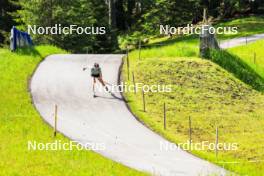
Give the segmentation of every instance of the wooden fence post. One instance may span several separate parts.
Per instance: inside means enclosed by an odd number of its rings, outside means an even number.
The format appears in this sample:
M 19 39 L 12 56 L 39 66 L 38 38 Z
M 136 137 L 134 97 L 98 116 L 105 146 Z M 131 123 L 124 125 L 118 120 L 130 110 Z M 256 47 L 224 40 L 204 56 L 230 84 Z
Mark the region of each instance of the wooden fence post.
M 139 60 L 141 60 L 141 40 L 139 38 L 139 49 L 138 47 L 139 51 Z
M 246 46 L 248 42 L 247 36 L 246 37 Z
M 189 144 L 191 145 L 192 141 L 192 127 L 191 120 L 191 116 L 189 116 Z M 191 147 L 191 146 L 190 146 L 190 147 Z
M 130 78 L 129 71 L 130 73 L 129 68 L 129 50 L 127 46 L 127 55 L 126 53 L 127 57 L 126 55 L 127 61 L 127 75 L 128 73 L 127 77 L 128 75 L 128 81 Z
M 142 87 L 142 93 L 143 107 L 143 111 L 146 112 L 145 99 L 145 93 Z
M 134 88 L 134 94 L 136 94 L 136 90 L 135 79 L 134 72 L 132 70 L 132 76 Z
M 54 119 L 54 137 L 56 137 L 57 129 L 57 116 L 58 108 L 56 104 L 55 106 Z
M 216 126 L 216 137 L 215 144 L 216 148 L 215 146 L 215 153 L 217 159 L 218 157 L 218 145 L 219 135 L 218 130 L 218 126 Z
M 254 64 L 256 64 L 256 52 L 254 52 Z
M 164 112 L 164 130 L 166 130 L 166 103 L 164 102 L 163 110 Z

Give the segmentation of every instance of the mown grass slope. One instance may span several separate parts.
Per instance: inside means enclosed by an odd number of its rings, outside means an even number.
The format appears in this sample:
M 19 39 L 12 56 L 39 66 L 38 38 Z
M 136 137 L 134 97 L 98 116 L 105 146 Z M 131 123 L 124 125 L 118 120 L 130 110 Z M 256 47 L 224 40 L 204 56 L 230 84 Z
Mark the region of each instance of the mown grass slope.
M 208 59 L 219 65 L 226 70 L 245 83 L 249 85 L 256 90 L 263 92 L 264 90 L 264 77 L 260 75 L 257 71 L 256 67 L 252 67 L 252 65 L 250 65 L 242 58 L 241 58 L 234 54 L 228 52 L 228 51 L 223 50 L 217 51 L 219 50 L 210 50 L 210 55 Z M 261 69 L 257 69 L 260 71 L 261 73 Z
M 260 40 L 255 42 L 254 42 L 246 45 L 234 47 L 227 50 L 229 52 L 234 55 L 238 57 L 246 63 L 254 70 L 263 78 L 264 78 L 264 40 Z
M 172 92 L 168 93 L 162 92 L 158 93 L 152 92 L 146 93 L 146 112 L 143 112 L 142 97 L 142 93 L 124 93 L 130 107 L 137 117 L 153 130 L 159 133 L 168 139 L 176 143 L 186 143 L 189 138 L 189 116 L 192 120 L 193 143 L 200 143 L 204 141 L 215 142 L 215 134 L 216 126 L 219 126 L 219 142 L 229 144 L 236 143 L 239 149 L 235 150 L 231 150 L 219 151 L 218 160 L 216 160 L 214 151 L 205 149 L 201 151 L 195 150 L 189 151 L 201 157 L 207 159 L 233 171 L 243 174 L 258 176 L 264 172 L 264 166 L 262 162 L 257 162 L 264 159 L 264 152 L 263 148 L 264 144 L 263 136 L 264 130 L 264 95 L 254 90 L 249 86 L 245 84 L 217 65 L 209 61 L 197 58 L 183 57 L 162 58 L 158 57 L 146 58 L 140 60 L 134 57 L 130 57 L 130 71 L 135 73 L 135 82 L 150 85 L 156 84 L 163 85 L 172 85 Z M 167 129 L 163 130 L 163 103 L 166 103 L 167 109 Z M 132 85 L 132 80 L 128 81 L 126 67 L 124 67 L 123 80 L 127 81 Z
M 63 143 L 70 140 L 59 134 L 56 138 L 53 138 L 53 130 L 42 119 L 34 108 L 31 101 L 30 94 L 28 90 L 28 85 L 30 77 L 40 61 L 47 55 L 66 52 L 55 47 L 47 46 L 39 46 L 32 50 L 23 50 L 13 53 L 5 49 L 0 49 L 0 105 L 0 175 L 32 175 L 45 176 L 50 175 L 54 176 L 63 175 L 79 176 L 84 175 L 99 175 L 103 176 L 108 175 L 143 175 L 143 174 L 123 166 L 119 164 L 90 151 L 77 151 L 79 150 L 67 151 L 60 150 L 58 151 L 28 151 L 28 141 L 35 141 L 43 143 L 53 142 L 58 139 Z
M 216 126 L 219 128 L 219 141 L 225 143 L 238 143 L 238 150 L 232 151 L 220 151 L 217 161 L 214 151 L 206 150 L 202 151 L 192 150 L 191 152 L 201 157 L 216 163 L 237 173 L 256 176 L 261 175 L 264 171 L 264 167 L 263 163 L 264 157 L 264 142 L 261 136 L 264 134 L 264 112 L 263 80 L 263 40 L 258 42 L 218 52 L 212 51 L 210 60 L 205 60 L 198 58 L 199 52 L 199 44 L 197 36 L 183 36 L 170 39 L 165 37 L 152 39 L 148 45 L 141 48 L 141 51 L 137 50 L 131 51 L 129 55 L 130 67 L 130 75 L 134 71 L 136 82 L 147 84 L 169 84 L 173 85 L 173 91 L 170 93 L 146 93 L 146 107 L 147 111 L 143 113 L 142 97 L 142 93 L 126 93 L 125 95 L 132 110 L 145 124 L 168 139 L 176 143 L 182 143 L 188 141 L 189 116 L 192 120 L 193 142 L 209 141 L 214 143 Z M 217 37 L 221 39 L 227 39 L 255 34 L 264 32 L 263 25 L 264 17 L 247 17 L 249 18 L 236 19 L 216 25 L 217 26 L 237 26 L 239 31 L 238 35 L 218 35 Z M 167 129 L 163 130 L 163 105 L 165 101 L 167 108 Z M 123 80 L 132 85 L 132 81 L 127 78 L 126 62 L 123 71 Z M 256 59 L 254 59 L 254 53 L 256 53 Z

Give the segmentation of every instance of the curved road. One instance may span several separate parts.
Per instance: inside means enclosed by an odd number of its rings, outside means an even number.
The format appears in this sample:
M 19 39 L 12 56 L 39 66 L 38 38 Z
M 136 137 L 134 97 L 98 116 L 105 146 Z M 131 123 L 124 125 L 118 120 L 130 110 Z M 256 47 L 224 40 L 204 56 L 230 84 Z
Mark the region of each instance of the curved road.
M 95 151 L 106 157 L 138 170 L 145 171 L 155 175 L 192 176 L 215 174 L 220 175 L 225 175 L 225 170 L 210 163 L 181 150 L 166 150 L 164 146 L 170 143 L 141 124 L 135 118 L 127 108 L 119 93 L 115 93 L 115 96 L 105 92 L 97 93 L 98 97 L 93 99 L 92 90 L 92 80 L 90 76 L 90 70 L 89 66 L 92 66 L 94 62 L 98 62 L 102 67 L 104 79 L 110 83 L 116 85 L 118 80 L 118 71 L 122 61 L 122 55 L 72 55 L 53 55 L 46 58 L 38 67 L 31 81 L 31 91 L 34 103 L 44 120 L 52 126 L 54 125 L 54 104 L 58 104 L 58 130 L 71 139 L 85 145 L 86 143 L 93 144 L 98 144 L 100 147 Z M 88 66 L 87 72 L 81 69 Z M 162 148 L 160 144 L 164 144 Z
M 256 34 L 254 35 L 243 37 L 236 38 L 222 41 L 221 43 L 220 41 L 220 47 L 224 49 L 225 49 L 237 46 L 245 45 L 249 43 L 254 42 L 258 40 L 264 39 L 264 34 Z

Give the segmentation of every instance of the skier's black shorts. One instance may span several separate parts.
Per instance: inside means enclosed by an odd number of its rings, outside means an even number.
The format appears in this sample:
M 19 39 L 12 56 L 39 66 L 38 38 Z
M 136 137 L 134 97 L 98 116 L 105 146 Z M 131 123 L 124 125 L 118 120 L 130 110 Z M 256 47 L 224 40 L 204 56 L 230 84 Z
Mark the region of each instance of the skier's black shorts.
M 99 75 L 95 74 L 97 75 L 92 75 L 92 77 L 97 78 L 99 78 L 101 76 L 98 74 Z

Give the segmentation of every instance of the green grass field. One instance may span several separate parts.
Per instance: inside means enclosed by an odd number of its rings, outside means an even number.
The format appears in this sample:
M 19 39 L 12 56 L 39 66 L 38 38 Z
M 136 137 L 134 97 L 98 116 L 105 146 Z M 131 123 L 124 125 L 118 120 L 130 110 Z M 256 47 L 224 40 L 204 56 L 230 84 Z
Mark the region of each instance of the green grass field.
M 155 84 L 172 85 L 172 93 L 146 93 L 146 112 L 143 111 L 142 98 L 142 93 L 124 93 L 129 105 L 134 114 L 150 128 L 171 141 L 178 143 L 185 143 L 189 138 L 188 134 L 189 128 L 189 116 L 192 120 L 193 142 L 197 143 L 205 141 L 215 142 L 215 137 L 216 125 L 219 129 L 219 142 L 226 143 L 238 143 L 238 150 L 233 150 L 219 151 L 217 160 L 214 151 L 208 150 L 200 151 L 196 150 L 188 151 L 202 158 L 206 159 L 237 173 L 244 175 L 258 176 L 264 174 L 264 142 L 263 138 L 264 130 L 264 103 L 263 86 L 262 61 L 261 59 L 263 52 L 261 52 L 262 41 L 245 46 L 231 49 L 213 55 L 211 61 L 198 58 L 198 41 L 194 36 L 185 37 L 161 41 L 157 40 L 159 44 L 166 44 L 163 46 L 157 46 L 153 43 L 139 51 L 135 50 L 131 51 L 129 55 L 130 67 L 130 80 L 128 80 L 127 73 L 126 62 L 124 63 L 123 72 L 123 80 L 132 85 L 131 73 L 134 72 L 136 82 L 150 85 Z M 264 20 L 260 21 L 256 18 L 252 18 L 240 19 L 248 25 L 242 25 L 244 32 L 240 36 L 262 32 L 254 28 L 250 31 L 246 32 L 251 24 L 251 19 L 256 22 L 262 24 Z M 166 103 L 167 109 L 167 129 L 163 130 L 163 103 Z M 257 51 L 257 58 L 258 68 L 251 62 L 251 50 Z M 245 52 L 250 56 L 247 58 L 242 56 Z M 238 36 L 223 36 L 224 39 Z M 229 24 L 235 24 L 240 20 L 235 20 Z M 221 25 L 227 25 L 227 23 Z
M 234 55 L 238 56 L 240 58 L 245 62 L 253 69 L 262 77 L 264 78 L 264 49 L 263 51 L 264 45 L 264 40 L 259 40 L 261 41 L 254 42 L 247 45 L 235 47 L 227 50 Z
M 11 175 L 15 176 L 24 175 L 30 175 L 45 176 L 50 175 L 54 176 L 65 175 L 75 176 L 88 175 L 99 175 L 103 176 L 108 175 L 114 176 L 125 175 L 146 175 L 144 174 L 123 166 L 122 165 L 105 158 L 91 151 L 80 151 L 76 150 L 70 151 L 28 151 L 28 140 L 46 143 L 56 140 L 63 142 L 68 142 L 70 140 L 59 134 L 56 138 L 53 138 L 53 129 L 45 123 L 33 107 L 28 89 L 29 80 L 34 70 L 42 59 L 48 55 L 58 53 L 66 53 L 62 50 L 51 46 L 39 46 L 32 50 L 21 50 L 15 54 L 5 49 L 0 49 L 0 98 L 0 171 L 0 175 Z
M 214 26 L 221 26 L 234 27 L 238 27 L 238 33 L 236 34 L 232 34 L 218 35 L 217 37 L 222 40 L 234 38 L 239 37 L 247 36 L 257 34 L 264 33 L 264 27 L 263 29 L 264 23 L 264 16 L 250 16 L 252 17 L 240 18 L 239 18 L 223 22 L 219 23 L 216 25 Z
M 263 29 L 264 21 L 264 16 L 250 16 L 252 17 L 239 18 L 221 22 L 212 25 L 218 27 L 237 27 L 238 34 L 219 34 L 216 36 L 219 41 L 219 43 L 223 42 L 225 40 L 240 37 L 250 36 L 251 35 L 264 33 L 264 27 Z M 163 49 L 159 51 L 163 52 L 161 53 L 165 53 L 169 52 L 170 53 L 174 50 L 166 49 L 171 46 L 180 45 L 179 47 L 181 48 L 180 42 L 186 48 L 195 47 L 193 46 L 198 46 L 199 42 L 199 37 L 198 35 L 186 36 L 187 35 L 182 36 L 176 35 L 170 38 L 171 37 L 166 36 L 162 36 L 156 35 L 158 36 L 150 37 L 148 42 L 144 45 L 151 46 L 152 46 L 156 44 L 162 45 L 159 47 Z M 122 49 L 125 49 L 126 44 L 127 45 L 131 45 L 133 49 L 138 47 L 138 40 L 140 39 L 129 35 L 129 37 L 127 36 L 121 37 L 119 42 Z M 145 38 L 141 38 L 141 40 L 143 39 Z
M 259 73 L 254 70 L 250 64 L 249 66 L 245 60 L 246 59 L 241 58 L 236 55 L 224 50 L 216 51 L 218 50 L 211 50 L 210 52 L 210 56 L 208 59 L 219 65 L 240 80 L 249 85 L 256 90 L 261 91 L 259 92 L 264 92 L 264 79 Z
M 148 126 L 153 130 L 161 134 L 170 140 L 176 143 L 184 143 L 189 139 L 188 132 L 189 116 L 191 117 L 193 129 L 193 142 L 209 141 L 214 143 L 215 139 L 215 131 L 216 125 L 219 126 L 219 141 L 223 143 L 237 143 L 239 147 L 237 151 L 220 151 L 218 161 L 216 160 L 214 151 L 190 151 L 201 157 L 217 163 L 218 162 L 242 162 L 239 164 L 223 164 L 226 168 L 243 174 L 258 175 L 264 172 L 263 163 L 250 163 L 255 161 L 264 159 L 264 152 L 263 148 L 264 144 L 263 136 L 264 130 L 264 96 L 225 71 L 220 67 L 208 61 L 197 58 L 147 58 L 141 61 L 135 61 L 131 58 L 130 62 L 131 68 L 135 75 L 135 79 L 137 83 L 143 83 L 149 85 L 157 84 L 164 85 L 173 85 L 172 93 L 146 93 L 146 112 L 143 112 L 142 97 L 141 91 L 136 94 L 132 93 L 126 93 L 125 95 L 133 112 Z M 163 130 L 163 105 L 164 101 L 167 105 L 167 129 Z M 126 73 L 123 78 L 127 81 Z
M 228 52 L 245 62 L 253 70 L 249 72 L 239 68 L 231 69 L 227 71 L 210 61 L 198 58 L 199 49 L 197 37 L 193 36 L 177 37 L 172 39 L 162 38 L 152 39 L 147 46 L 142 46 L 141 52 L 134 50 L 129 54 L 130 62 L 130 71 L 134 71 L 136 81 L 148 84 L 172 84 L 173 89 L 172 93 L 146 93 L 146 112 L 142 111 L 141 93 L 129 93 L 125 95 L 133 112 L 150 128 L 175 143 L 187 142 L 188 138 L 188 118 L 191 117 L 193 130 L 193 142 L 209 141 L 215 142 L 215 126 L 219 126 L 219 142 L 232 143 L 238 143 L 238 151 L 219 151 L 218 160 L 216 160 L 214 151 L 189 151 L 197 155 L 238 173 L 247 175 L 258 176 L 264 173 L 264 163 L 259 161 L 264 160 L 264 142 L 263 138 L 264 130 L 264 95 L 259 91 L 258 86 L 259 81 L 253 81 L 247 78 L 258 78 L 255 73 L 264 78 L 263 63 L 264 65 L 263 41 L 229 49 Z M 27 151 L 27 140 L 34 140 L 45 143 L 54 141 L 52 134 L 53 130 L 41 118 L 33 107 L 28 89 L 29 80 L 34 70 L 44 57 L 51 54 L 66 52 L 52 46 L 40 46 L 32 50 L 21 50 L 16 53 L 12 53 L 5 49 L 0 49 L 0 91 L 1 98 L 0 109 L 0 165 L 1 175 L 62 175 L 102 175 L 146 175 L 123 166 L 90 151 Z M 240 31 L 239 35 L 232 35 L 218 36 L 221 40 L 264 32 L 262 17 L 250 17 L 241 19 L 236 19 L 218 25 L 227 26 L 237 25 Z M 163 113 L 162 106 L 165 101 L 167 105 L 167 130 L 163 130 Z M 70 140 L 59 134 L 56 139 L 66 143 Z M 127 71 L 124 66 L 123 80 L 127 81 Z M 254 62 L 254 52 L 257 56 Z

